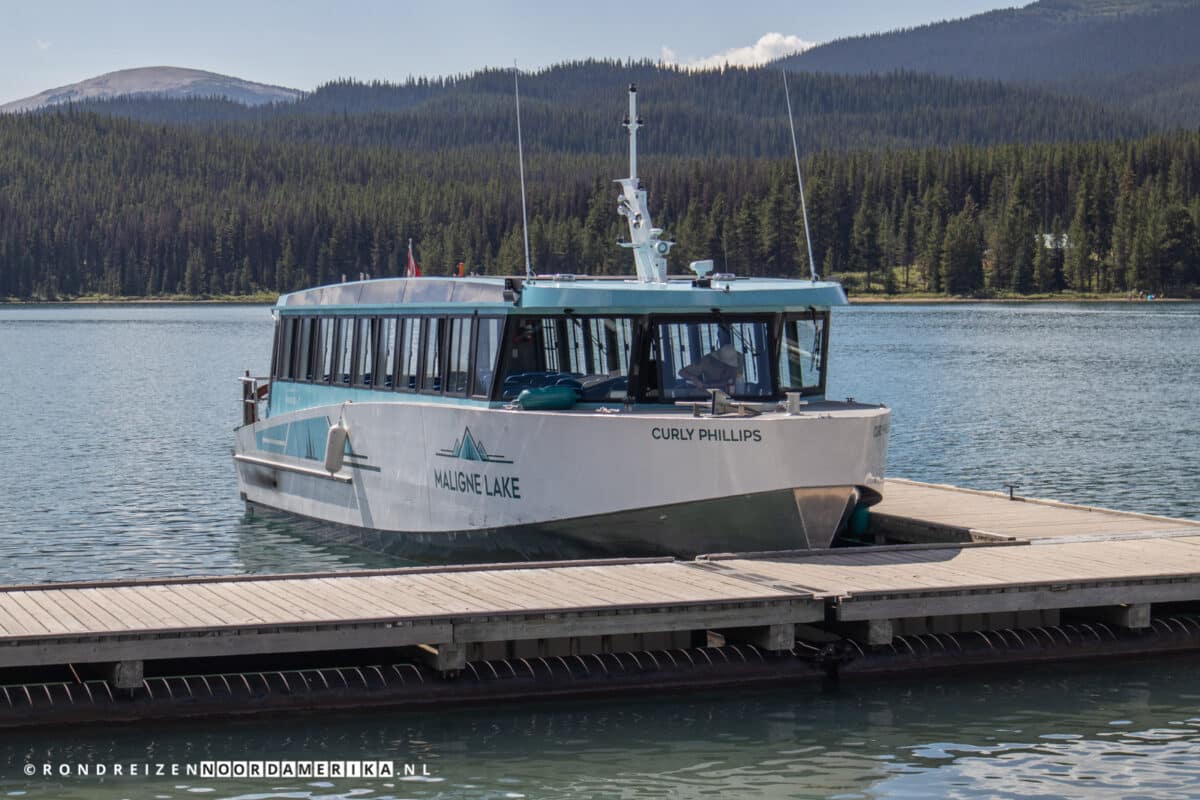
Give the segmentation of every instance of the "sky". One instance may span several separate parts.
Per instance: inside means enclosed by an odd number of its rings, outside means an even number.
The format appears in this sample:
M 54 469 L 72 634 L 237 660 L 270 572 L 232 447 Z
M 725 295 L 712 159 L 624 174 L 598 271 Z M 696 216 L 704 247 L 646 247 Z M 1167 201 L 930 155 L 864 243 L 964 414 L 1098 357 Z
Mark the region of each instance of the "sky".
M 812 43 L 970 15 L 1013 3 L 1002 0 L 659 0 L 643 3 L 560 0 L 424 0 L 418 3 L 407 0 L 121 0 L 0 0 L 0 104 L 111 71 L 142 66 L 173 66 L 203 69 L 260 82 L 308 90 L 335 78 L 402 80 L 409 76 L 467 73 L 486 66 L 510 66 L 515 60 L 524 70 L 587 57 L 647 58 L 689 65 L 753 62 L 781 55 Z

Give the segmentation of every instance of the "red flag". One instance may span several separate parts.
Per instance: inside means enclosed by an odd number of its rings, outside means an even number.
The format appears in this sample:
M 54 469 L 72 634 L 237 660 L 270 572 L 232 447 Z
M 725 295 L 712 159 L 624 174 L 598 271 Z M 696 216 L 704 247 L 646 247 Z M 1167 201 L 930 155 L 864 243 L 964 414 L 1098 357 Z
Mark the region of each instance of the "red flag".
M 412 250 L 412 240 L 408 239 L 408 256 L 405 277 L 421 277 L 421 272 L 419 266 L 414 258 Z

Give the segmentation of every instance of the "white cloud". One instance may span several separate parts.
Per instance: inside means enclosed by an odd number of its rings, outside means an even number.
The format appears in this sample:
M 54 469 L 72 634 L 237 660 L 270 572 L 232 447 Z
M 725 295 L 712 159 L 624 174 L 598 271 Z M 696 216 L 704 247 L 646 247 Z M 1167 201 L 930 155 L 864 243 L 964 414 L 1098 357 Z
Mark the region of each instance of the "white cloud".
M 52 46 L 52 42 L 40 39 L 36 39 L 34 43 L 37 50 L 41 51 L 45 51 L 49 50 Z
M 806 50 L 816 45 L 817 43 L 804 40 L 797 36 L 771 32 L 763 35 L 753 45 L 731 48 L 707 57 L 681 60 L 676 51 L 664 45 L 661 50 L 660 58 L 664 64 L 678 65 L 688 69 L 717 69 L 726 65 L 733 66 L 756 66 Z

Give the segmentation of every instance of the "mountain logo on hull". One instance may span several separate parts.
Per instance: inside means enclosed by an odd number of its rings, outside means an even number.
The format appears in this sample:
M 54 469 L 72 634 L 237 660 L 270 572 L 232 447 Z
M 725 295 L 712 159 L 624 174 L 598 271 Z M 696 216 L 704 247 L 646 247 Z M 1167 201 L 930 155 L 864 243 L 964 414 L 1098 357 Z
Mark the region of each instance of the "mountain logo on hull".
M 489 454 L 481 442 L 474 437 L 468 428 L 465 428 L 463 436 L 455 441 L 453 448 L 436 451 L 436 455 L 468 461 L 494 463 L 512 464 L 512 460 L 499 455 Z

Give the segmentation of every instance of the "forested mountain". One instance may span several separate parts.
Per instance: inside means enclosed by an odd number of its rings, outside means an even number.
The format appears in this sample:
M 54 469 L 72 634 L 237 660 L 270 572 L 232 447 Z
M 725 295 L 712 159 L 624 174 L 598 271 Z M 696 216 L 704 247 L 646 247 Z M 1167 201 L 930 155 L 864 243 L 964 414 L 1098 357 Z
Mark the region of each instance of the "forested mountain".
M 1032 82 L 1079 92 L 1098 101 L 1152 115 L 1158 123 L 1200 125 L 1200 54 L 1195 43 L 1200 39 L 1200 0 L 1040 0 L 1022 8 L 993 11 L 967 18 L 874 35 L 846 38 L 817 47 L 783 61 L 791 69 L 849 74 L 885 73 L 900 70 L 960 77 Z
M 409 237 L 427 274 L 447 273 L 459 260 L 480 273 L 517 273 L 522 260 L 511 70 L 487 70 L 472 75 L 389 84 L 336 81 L 293 103 L 249 107 L 216 97 L 179 100 L 128 96 L 0 117 L 0 297 L 54 297 L 96 294 L 147 296 L 284 291 L 352 276 L 400 274 Z M 1070 290 L 1192 292 L 1200 282 L 1200 133 L 1158 134 L 1138 115 L 1027 86 L 895 72 L 885 75 L 794 74 L 790 81 L 809 192 L 814 250 L 820 273 L 844 279 L 854 290 L 920 289 L 958 294 Z M 779 68 L 693 72 L 653 64 L 593 61 L 557 66 L 522 78 L 522 111 L 530 187 L 532 260 L 538 272 L 628 273 L 629 254 L 613 245 L 623 234 L 611 180 L 624 174 L 626 84 L 638 82 L 647 126 L 641 134 L 643 177 L 652 192 L 655 219 L 678 244 L 671 257 L 676 272 L 693 259 L 715 258 L 724 270 L 753 275 L 808 274 Z
M 619 122 L 627 108 L 624 89 L 631 80 L 639 84 L 649 124 L 644 133 L 647 151 L 660 154 L 761 156 L 785 155 L 790 149 L 782 82 L 779 69 L 735 69 L 697 73 L 653 64 L 589 61 L 562 65 L 521 77 L 522 109 L 530 152 L 611 153 L 621 150 Z M 868 148 L 1093 139 L 1144 135 L 1152 127 L 1136 115 L 1101 107 L 1086 99 L 1061 97 L 1038 89 L 1006 86 L 996 81 L 960 81 L 932 76 L 899 73 L 883 76 L 793 75 L 790 80 L 799 139 L 804 150 Z M 467 76 L 411 80 L 402 84 L 337 81 L 324 86 L 297 102 L 253 108 L 218 99 L 123 98 L 76 105 L 95 112 L 159 123 L 185 123 L 210 131 L 289 141 L 417 149 L 469 148 L 516 142 L 512 70 L 487 70 Z
M 377 276 L 400 274 L 409 236 L 427 273 L 446 273 L 461 259 L 472 272 L 518 273 L 522 256 L 516 159 L 510 144 L 434 150 L 331 144 L 140 122 L 69 110 L 53 113 L 0 117 L 0 296 L 49 297 L 97 292 L 128 295 L 198 294 L 292 289 L 365 273 Z M 1124 141 L 815 153 L 805 159 L 814 249 L 823 274 L 847 278 L 853 289 L 921 288 L 956 293 L 1051 290 L 1184 292 L 1200 283 L 1197 235 L 1200 205 L 1200 133 L 1178 133 Z M 723 270 L 755 275 L 807 274 L 792 163 L 786 158 L 645 156 L 640 171 L 649 185 L 657 221 L 679 244 L 671 255 L 674 272 L 692 259 L 714 257 Z M 622 235 L 611 180 L 625 171 L 619 130 L 608 155 L 534 150 L 528 164 L 533 262 L 538 272 L 631 272 L 630 255 L 613 244 Z

